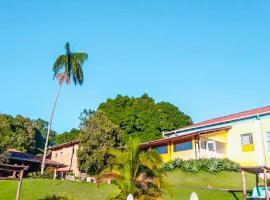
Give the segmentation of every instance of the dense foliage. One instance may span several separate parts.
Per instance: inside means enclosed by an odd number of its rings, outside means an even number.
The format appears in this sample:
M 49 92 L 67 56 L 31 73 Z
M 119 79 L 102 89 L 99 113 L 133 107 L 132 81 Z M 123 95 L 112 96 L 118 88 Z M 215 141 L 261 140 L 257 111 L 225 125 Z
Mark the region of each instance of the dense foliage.
M 150 97 L 146 94 L 145 94 L 137 98 L 131 97 L 118 95 L 115 99 L 108 99 L 105 103 L 101 103 L 98 109 L 104 111 L 108 117 L 112 122 L 120 127 L 123 133 L 123 142 L 127 141 L 130 135 L 137 136 L 142 142 L 157 139 L 162 137 L 162 131 L 172 130 L 178 128 L 192 124 L 192 121 L 190 117 L 182 112 L 174 105 L 166 102 L 155 103 L 154 99 Z
M 200 159 L 194 160 L 196 159 L 186 160 L 177 159 L 168 162 L 163 165 L 163 170 L 166 171 L 172 171 L 176 169 L 179 169 L 185 172 L 189 172 L 196 173 L 202 170 L 207 172 L 214 173 L 222 171 L 236 171 L 236 172 L 240 170 L 240 165 L 228 159 L 209 158 L 211 159 Z
M 56 135 L 55 140 L 56 144 L 60 144 L 68 142 L 75 140 L 79 138 L 79 134 L 81 133 L 81 130 L 73 128 L 74 129 L 71 129 L 68 133 L 67 131 L 61 134 Z
M 47 122 L 41 119 L 34 120 L 21 116 L 23 115 L 18 115 L 14 117 L 10 115 L 0 114 L 0 152 L 2 152 L 9 148 L 14 148 L 21 151 L 31 153 L 39 153 L 42 148 L 44 147 L 45 137 L 47 129 Z M 50 140 L 51 145 L 54 141 L 54 138 L 56 134 L 53 130 Z
M 120 132 L 118 126 L 114 124 L 106 117 L 105 113 L 101 111 L 94 112 L 90 111 L 89 112 L 85 111 L 82 118 L 82 122 L 81 127 L 82 133 L 79 138 L 80 142 L 80 147 L 77 153 L 78 159 L 79 169 L 89 174 L 96 174 L 103 169 L 106 164 L 109 157 L 107 153 L 109 148 L 117 146 L 119 144 Z
M 162 199 L 162 193 L 163 179 L 164 173 L 162 170 L 162 161 L 160 156 L 155 150 L 151 150 L 143 151 L 139 150 L 139 140 L 130 138 L 127 142 L 124 150 L 117 149 L 111 148 L 108 153 L 112 156 L 108 164 L 108 168 L 103 171 L 101 175 L 101 180 L 105 178 L 113 178 L 112 183 L 116 185 L 118 189 L 117 193 L 112 194 L 110 199 L 126 199 L 130 193 L 137 199 L 158 200 Z

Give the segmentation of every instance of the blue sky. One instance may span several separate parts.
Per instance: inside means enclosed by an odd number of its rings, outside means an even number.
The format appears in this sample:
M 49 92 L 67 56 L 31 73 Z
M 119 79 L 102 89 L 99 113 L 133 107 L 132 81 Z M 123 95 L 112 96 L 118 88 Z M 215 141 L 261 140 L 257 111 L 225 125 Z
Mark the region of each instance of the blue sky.
M 180 110 L 190 115 L 195 122 L 248 109 L 269 105 L 270 95 L 269 81 L 270 73 L 270 2 L 261 0 L 256 1 L 250 0 L 202 1 L 198 0 L 164 1 L 153 0 L 143 1 L 109 1 L 56 1 L 52 0 L 34 1 L 18 1 L 0 1 L 0 92 L 0 112 L 14 115 L 18 113 L 33 118 L 42 118 L 48 120 L 54 96 L 57 89 L 57 82 L 53 81 L 51 68 L 56 57 L 64 52 L 64 43 L 69 40 L 72 50 L 83 51 L 89 53 L 89 61 L 84 65 L 85 81 L 83 87 L 65 86 L 60 96 L 53 125 L 53 129 L 61 132 L 78 126 L 79 122 L 78 118 L 81 111 L 85 108 L 95 109 L 99 104 L 110 97 L 114 97 L 118 94 L 137 96 L 147 93 L 158 101 L 168 101 L 178 106 Z

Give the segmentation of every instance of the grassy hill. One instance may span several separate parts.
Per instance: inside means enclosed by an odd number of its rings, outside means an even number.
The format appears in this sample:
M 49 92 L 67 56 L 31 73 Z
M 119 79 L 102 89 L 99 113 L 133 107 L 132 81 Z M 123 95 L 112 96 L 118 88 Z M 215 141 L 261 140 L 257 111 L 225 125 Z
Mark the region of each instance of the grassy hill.
M 226 200 L 233 199 L 231 200 L 242 199 L 242 194 L 211 190 L 205 189 L 207 188 L 242 189 L 240 173 L 227 172 L 223 172 L 215 174 L 210 174 L 205 172 L 201 172 L 196 174 L 185 173 L 178 171 L 169 173 L 166 179 L 167 183 L 166 190 L 166 199 L 175 200 L 188 200 L 190 194 L 194 191 L 198 193 L 200 200 Z M 25 179 L 23 182 L 21 200 L 30 200 L 45 199 L 46 196 L 56 194 L 54 195 L 65 196 L 75 200 L 105 200 L 109 194 L 113 192 L 116 188 L 112 185 L 104 184 L 97 188 L 95 184 L 83 182 L 60 181 L 33 179 Z M 13 181 L 0 181 L 0 200 L 13 200 L 15 197 L 17 182 Z M 255 178 L 251 174 L 246 176 L 249 188 L 253 187 L 255 183 Z

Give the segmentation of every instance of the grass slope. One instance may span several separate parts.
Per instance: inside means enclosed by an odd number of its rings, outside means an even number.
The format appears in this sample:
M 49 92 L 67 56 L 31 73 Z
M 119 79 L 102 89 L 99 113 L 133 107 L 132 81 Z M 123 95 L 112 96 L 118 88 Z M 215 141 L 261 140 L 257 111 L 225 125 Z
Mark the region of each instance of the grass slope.
M 202 172 L 196 174 L 184 173 L 179 171 L 168 173 L 166 180 L 168 185 L 166 188 L 166 200 L 188 200 L 190 194 L 194 191 L 198 193 L 200 200 L 213 200 L 220 199 L 218 200 L 241 199 L 243 194 L 239 193 L 234 194 L 227 192 L 209 190 L 203 189 L 209 186 L 216 188 L 228 188 L 241 189 L 242 186 L 241 181 L 241 177 L 239 173 L 225 172 L 213 174 Z M 21 198 L 23 200 L 31 200 L 44 199 L 46 196 L 56 194 L 56 195 L 65 196 L 78 200 L 105 200 L 109 194 L 115 191 L 116 188 L 112 185 L 104 184 L 97 188 L 95 184 L 82 182 L 60 181 L 33 179 L 25 179 L 23 182 Z M 0 181 L 0 200 L 13 200 L 15 197 L 17 182 L 13 181 Z M 246 177 L 248 185 L 251 188 L 255 183 L 255 178 L 250 175 Z

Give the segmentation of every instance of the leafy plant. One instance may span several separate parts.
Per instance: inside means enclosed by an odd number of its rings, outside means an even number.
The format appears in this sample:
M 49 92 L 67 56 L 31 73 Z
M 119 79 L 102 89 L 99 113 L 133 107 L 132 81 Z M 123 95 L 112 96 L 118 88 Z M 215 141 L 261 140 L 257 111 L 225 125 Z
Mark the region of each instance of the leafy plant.
M 177 159 L 168 162 L 163 165 L 163 171 L 172 171 L 178 169 L 180 169 L 185 172 L 189 172 L 196 173 L 202 170 L 212 173 L 214 173 L 222 171 L 236 171 L 236 172 L 240 170 L 240 165 L 237 163 L 226 158 L 225 159 L 211 158 L 209 159 L 200 159 L 194 160 L 196 159 L 186 160 Z
M 222 170 L 222 162 L 221 164 L 220 160 L 212 158 L 211 158 L 205 167 L 205 169 L 207 172 L 214 173 L 218 172 Z
M 112 157 L 109 162 L 108 168 L 104 169 L 100 176 L 99 183 L 105 179 L 111 178 L 113 183 L 118 187 L 119 191 L 109 198 L 114 199 L 126 199 L 131 192 L 136 199 L 147 200 L 158 200 L 162 199 L 162 190 L 163 182 L 162 161 L 160 156 L 155 150 L 141 151 L 139 149 L 139 140 L 130 138 L 126 145 L 124 150 L 116 149 L 110 149 L 109 152 Z
M 184 162 L 183 163 L 182 167 L 181 169 L 186 172 L 189 172 L 196 173 L 200 171 L 201 167 L 199 160 L 188 160 Z

